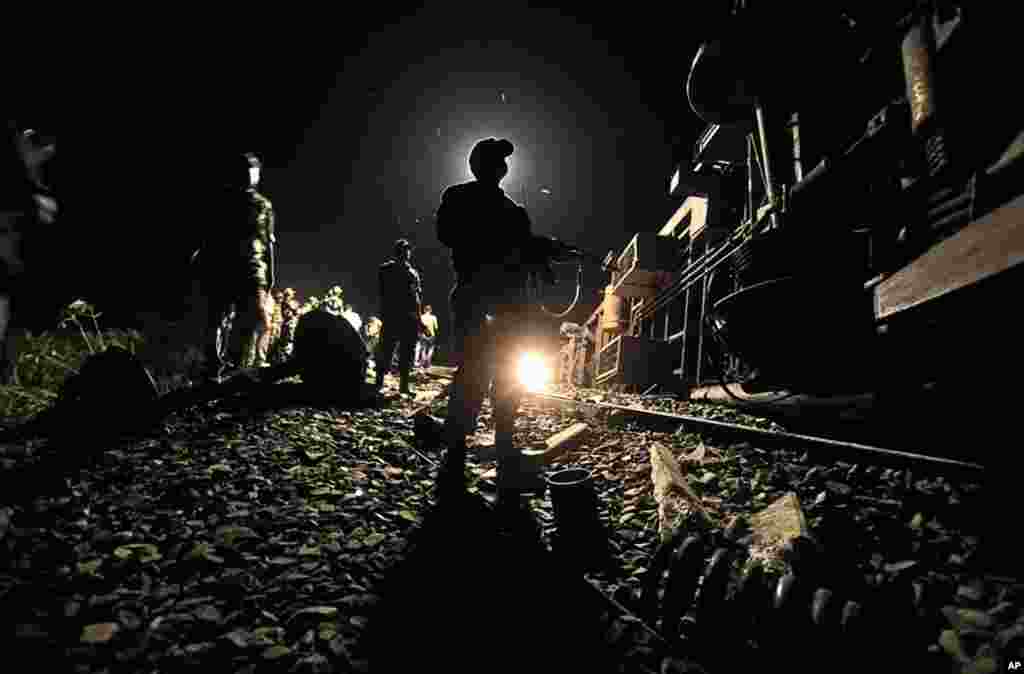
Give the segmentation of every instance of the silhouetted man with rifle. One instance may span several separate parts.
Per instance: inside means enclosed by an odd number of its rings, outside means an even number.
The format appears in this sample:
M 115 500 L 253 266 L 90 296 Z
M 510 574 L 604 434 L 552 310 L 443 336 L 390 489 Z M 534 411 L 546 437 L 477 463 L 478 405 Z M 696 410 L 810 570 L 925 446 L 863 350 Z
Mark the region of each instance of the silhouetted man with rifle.
M 530 330 L 530 307 L 527 286 L 533 273 L 551 271 L 545 267 L 548 239 L 534 236 L 526 209 L 509 198 L 499 184 L 508 172 L 507 158 L 515 151 L 510 140 L 489 138 L 478 142 L 469 155 L 469 166 L 476 180 L 448 187 L 443 193 L 436 220 L 438 239 L 450 249 L 456 282 L 451 294 L 454 358 L 458 368 L 451 390 L 444 434 L 448 449 L 440 481 L 442 494 L 459 494 L 463 490 L 467 435 L 474 433 L 483 400 L 493 380 L 492 406 L 495 423 L 495 448 L 498 459 L 498 494 L 543 489 L 538 470 L 524 460 L 512 441 L 516 414 L 522 393 L 514 367 Z

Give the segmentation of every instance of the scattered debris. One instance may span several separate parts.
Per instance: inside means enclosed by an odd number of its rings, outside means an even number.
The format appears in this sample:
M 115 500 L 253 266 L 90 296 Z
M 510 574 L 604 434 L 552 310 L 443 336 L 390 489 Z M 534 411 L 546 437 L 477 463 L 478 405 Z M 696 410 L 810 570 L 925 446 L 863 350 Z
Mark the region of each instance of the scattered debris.
M 700 498 L 694 493 L 675 459 L 667 448 L 659 443 L 653 443 L 650 447 L 651 475 L 654 486 L 654 498 L 659 505 L 658 516 L 658 529 L 662 541 L 669 541 L 680 528 L 693 521 L 695 515 L 703 526 L 714 526 L 717 520 L 702 504 Z
M 810 538 L 810 533 L 796 493 L 789 492 L 749 518 L 753 538 L 750 550 L 750 559 L 768 565 L 779 565 L 783 560 L 783 551 L 788 543 L 800 537 Z

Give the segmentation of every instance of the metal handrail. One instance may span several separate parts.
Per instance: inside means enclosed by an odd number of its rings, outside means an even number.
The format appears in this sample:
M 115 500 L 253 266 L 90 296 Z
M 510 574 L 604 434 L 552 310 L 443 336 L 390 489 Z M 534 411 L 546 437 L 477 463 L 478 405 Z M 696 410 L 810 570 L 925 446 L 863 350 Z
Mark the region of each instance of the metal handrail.
M 704 275 L 714 270 L 719 266 L 727 261 L 740 250 L 747 240 L 747 234 L 743 231 L 737 231 L 728 239 L 712 250 L 707 252 L 684 269 L 680 278 L 668 286 L 657 295 L 648 307 L 642 307 L 638 318 L 642 320 L 664 307 L 668 303 L 672 301 L 677 293 L 696 282 Z
M 597 361 L 597 370 L 595 373 L 595 381 L 599 381 L 616 372 L 620 369 L 621 361 L 621 350 L 622 336 L 618 335 L 609 341 L 600 351 L 596 352 L 595 357 Z M 609 351 L 611 349 L 615 349 L 615 363 L 613 367 L 604 370 L 600 370 L 601 362 L 601 355 Z

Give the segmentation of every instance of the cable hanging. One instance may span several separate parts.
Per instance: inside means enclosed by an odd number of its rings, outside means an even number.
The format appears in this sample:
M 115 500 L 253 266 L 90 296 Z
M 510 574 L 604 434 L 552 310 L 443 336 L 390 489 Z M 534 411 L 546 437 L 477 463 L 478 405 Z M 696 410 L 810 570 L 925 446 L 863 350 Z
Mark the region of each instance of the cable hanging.
M 568 316 L 577 306 L 581 296 L 583 273 L 583 263 L 582 261 L 577 264 L 576 287 L 574 296 L 568 307 L 563 312 L 551 312 L 543 303 L 539 303 L 541 309 L 543 313 L 550 317 L 559 319 Z

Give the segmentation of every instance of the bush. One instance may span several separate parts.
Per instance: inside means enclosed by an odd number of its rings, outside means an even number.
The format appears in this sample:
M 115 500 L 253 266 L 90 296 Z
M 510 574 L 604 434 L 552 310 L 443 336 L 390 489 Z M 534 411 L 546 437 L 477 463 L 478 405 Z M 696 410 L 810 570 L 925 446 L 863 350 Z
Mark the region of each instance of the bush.
M 141 350 L 145 342 L 142 334 L 134 330 L 100 330 L 98 322 L 99 314 L 87 303 L 79 300 L 67 307 L 56 330 L 35 335 L 28 333 L 23 336 L 12 335 L 8 338 L 17 343 L 17 358 L 14 365 L 16 385 L 0 386 L 0 416 L 17 419 L 28 418 L 42 411 L 54 402 L 68 377 L 77 373 L 90 355 L 111 346 L 118 346 L 134 354 Z
M 38 335 L 10 336 L 11 340 L 17 342 L 16 385 L 0 387 L 0 417 L 21 420 L 41 412 L 54 402 L 68 377 L 78 372 L 88 357 L 111 346 L 119 346 L 138 356 L 153 377 L 161 394 L 188 385 L 200 376 L 205 360 L 202 345 L 196 343 L 198 314 L 179 322 L 170 322 L 149 315 L 142 333 L 135 330 L 102 330 L 99 324 L 100 316 L 93 306 L 78 299 L 66 308 L 56 329 Z M 270 349 L 280 361 L 291 356 L 294 338 L 294 330 L 301 315 L 319 308 L 338 316 L 343 312 L 343 289 L 335 285 L 322 296 L 312 296 L 300 305 L 291 289 L 282 290 L 282 302 L 274 313 L 274 342 Z M 290 322 L 289 330 L 282 324 Z

